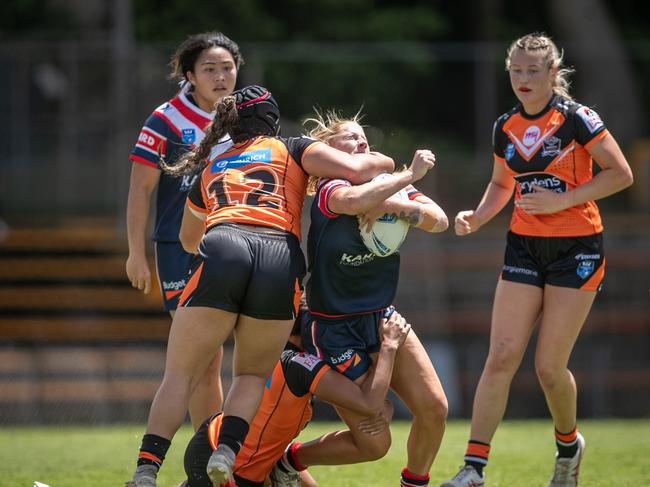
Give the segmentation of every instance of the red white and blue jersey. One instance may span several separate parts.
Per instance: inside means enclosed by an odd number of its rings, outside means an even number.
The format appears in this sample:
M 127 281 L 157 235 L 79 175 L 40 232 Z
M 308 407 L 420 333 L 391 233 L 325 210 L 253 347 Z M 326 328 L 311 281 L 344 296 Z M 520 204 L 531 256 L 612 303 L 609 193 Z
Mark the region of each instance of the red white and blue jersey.
M 306 286 L 307 303 L 311 314 L 320 316 L 333 317 L 370 313 L 381 310 L 392 304 L 398 286 L 400 260 L 399 251 L 385 257 L 376 257 L 363 243 L 356 216 L 335 214 L 329 208 L 329 202 L 333 193 L 342 187 L 351 186 L 346 180 L 322 178 L 319 182 L 311 210 L 311 223 L 308 235 L 307 251 L 310 276 Z M 411 201 L 422 195 L 417 189 L 410 185 L 405 188 Z
M 131 161 L 159 169 L 161 159 L 170 164 L 175 163 L 184 153 L 195 148 L 205 136 L 205 129 L 215 115 L 204 111 L 197 106 L 190 94 L 184 88 L 177 96 L 159 106 L 146 120 L 130 157 Z M 198 175 L 188 175 L 174 177 L 162 171 L 157 189 L 156 210 L 156 220 L 152 240 L 167 242 L 178 242 L 183 210 L 187 193 Z M 212 155 L 214 156 L 226 150 L 232 145 L 228 135 L 213 148 Z

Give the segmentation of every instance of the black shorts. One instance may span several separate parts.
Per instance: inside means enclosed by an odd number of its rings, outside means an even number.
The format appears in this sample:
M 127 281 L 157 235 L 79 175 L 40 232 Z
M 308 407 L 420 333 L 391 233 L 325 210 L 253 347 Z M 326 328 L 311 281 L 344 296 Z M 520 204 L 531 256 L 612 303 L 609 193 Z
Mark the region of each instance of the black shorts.
M 292 234 L 279 231 L 264 232 L 245 225 L 224 223 L 210 228 L 199 245 L 199 257 L 195 261 L 189 281 L 180 299 L 179 306 L 188 307 L 210 307 L 265 320 L 293 320 L 297 315 L 305 269 L 304 257 L 297 238 Z
M 207 463 L 213 451 L 209 439 L 208 428 L 213 418 L 224 414 L 220 412 L 212 416 L 205 421 L 203 423 L 191 439 L 185 451 L 184 460 L 184 467 L 188 482 L 186 487 L 214 487 L 207 474 Z M 234 478 L 238 487 L 263 487 L 263 482 L 253 482 L 235 475 Z
M 385 310 L 361 315 L 356 315 L 337 318 L 325 318 L 307 313 L 302 323 L 301 335 L 305 350 L 327 362 L 334 369 L 353 381 L 360 377 L 370 368 L 372 361 L 371 354 L 378 352 L 380 348 L 379 321 L 383 316 L 388 317 L 394 309 L 392 306 Z
M 542 287 L 546 284 L 555 286 L 594 291 L 599 291 L 604 277 L 605 261 L 602 234 L 580 237 L 540 237 L 522 236 L 508 231 L 507 242 L 501 279 L 516 282 Z

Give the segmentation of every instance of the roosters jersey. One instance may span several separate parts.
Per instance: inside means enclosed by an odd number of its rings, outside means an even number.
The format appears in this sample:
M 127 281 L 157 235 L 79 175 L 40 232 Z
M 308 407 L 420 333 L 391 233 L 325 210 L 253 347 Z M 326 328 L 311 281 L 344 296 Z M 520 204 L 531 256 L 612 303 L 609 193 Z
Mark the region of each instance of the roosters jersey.
M 587 150 L 609 133 L 602 120 L 595 111 L 556 94 L 542 112 L 532 117 L 526 114 L 520 104 L 496 121 L 493 132 L 494 154 L 495 161 L 504 165 L 508 173 L 516 180 L 515 201 L 523 195 L 534 191 L 532 186 L 537 185 L 559 193 L 570 191 L 592 179 L 592 158 Z M 531 215 L 515 206 L 510 225 L 511 232 L 526 236 L 559 237 L 584 236 L 600 233 L 603 229 L 598 208 L 593 200 L 553 214 Z
M 330 368 L 325 362 L 314 356 L 291 347 L 283 352 L 266 384 L 260 406 L 250 426 L 249 432 L 243 445 L 236 458 L 232 474 L 256 482 L 263 482 L 275 463 L 282 455 L 287 445 L 295 438 L 311 419 L 312 413 L 311 399 L 321 378 Z M 216 447 L 220 417 L 215 417 L 208 428 L 208 439 L 213 451 Z
M 176 97 L 158 107 L 145 122 L 134 148 L 130 155 L 131 161 L 160 169 L 160 160 L 164 159 L 166 163 L 173 164 L 181 156 L 198 145 L 204 137 L 204 131 L 214 115 L 200 109 L 193 101 L 191 96 L 183 89 Z M 178 242 L 183 209 L 187 193 L 197 176 L 189 175 L 174 177 L 162 172 L 158 183 L 156 201 L 156 218 L 153 236 L 153 240 L 167 242 Z M 224 137 L 213 150 L 213 155 L 222 152 L 232 145 L 229 137 Z
M 257 137 L 244 144 L 235 146 L 216 157 L 211 156 L 206 166 L 188 194 L 188 204 L 193 211 L 205 215 L 207 228 L 223 222 L 235 222 L 253 225 L 267 226 L 292 233 L 301 239 L 301 216 L 308 176 L 302 167 L 302 158 L 317 141 L 306 137 Z
M 333 317 L 374 312 L 388 307 L 394 299 L 398 283 L 400 259 L 399 252 L 383 257 L 378 257 L 366 248 L 361 237 L 356 216 L 335 214 L 328 209 L 330 197 L 338 189 L 351 185 L 347 180 L 322 178 L 319 182 L 311 210 L 311 223 L 309 231 L 307 248 L 310 276 L 306 286 L 307 300 L 310 312 L 315 315 Z M 422 194 L 410 184 L 406 189 L 409 199 L 413 199 Z

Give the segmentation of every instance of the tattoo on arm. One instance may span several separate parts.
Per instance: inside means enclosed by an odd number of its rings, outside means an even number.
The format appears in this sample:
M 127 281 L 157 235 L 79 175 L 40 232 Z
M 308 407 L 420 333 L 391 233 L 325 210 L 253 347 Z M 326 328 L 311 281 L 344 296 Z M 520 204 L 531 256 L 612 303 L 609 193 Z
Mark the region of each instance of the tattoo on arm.
M 423 216 L 420 208 L 418 208 L 408 211 L 401 211 L 398 216 L 400 219 L 405 220 L 408 224 L 412 226 L 416 226 L 421 223 Z

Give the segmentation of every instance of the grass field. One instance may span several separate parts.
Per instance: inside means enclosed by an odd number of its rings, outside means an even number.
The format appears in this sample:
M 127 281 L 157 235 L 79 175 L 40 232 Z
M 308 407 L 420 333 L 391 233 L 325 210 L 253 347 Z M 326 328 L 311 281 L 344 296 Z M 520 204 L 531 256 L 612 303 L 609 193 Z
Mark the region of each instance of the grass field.
M 130 478 L 143 429 L 142 425 L 113 427 L 82 427 L 4 428 L 0 431 L 0 487 L 30 487 L 36 479 L 53 487 L 121 487 L 126 479 Z M 588 442 L 580 482 L 581 487 L 650 486 L 650 420 L 581 421 L 581 430 Z M 488 487 L 546 487 L 552 467 L 554 451 L 551 422 L 547 421 L 507 421 L 499 429 L 493 443 L 490 465 L 487 471 Z M 366 464 L 337 467 L 314 467 L 310 470 L 321 486 L 352 487 L 386 487 L 399 485 L 399 473 L 404 464 L 408 423 L 396 422 L 393 426 L 393 445 L 388 455 L 380 461 Z M 452 421 L 448 426 L 441 449 L 431 472 L 431 485 L 435 486 L 453 474 L 461 463 L 469 428 L 468 422 Z M 186 426 L 178 433 L 159 477 L 159 487 L 169 487 L 183 479 L 182 458 L 184 447 L 192 432 Z M 315 423 L 308 426 L 300 439 L 308 439 L 341 426 L 330 423 Z

